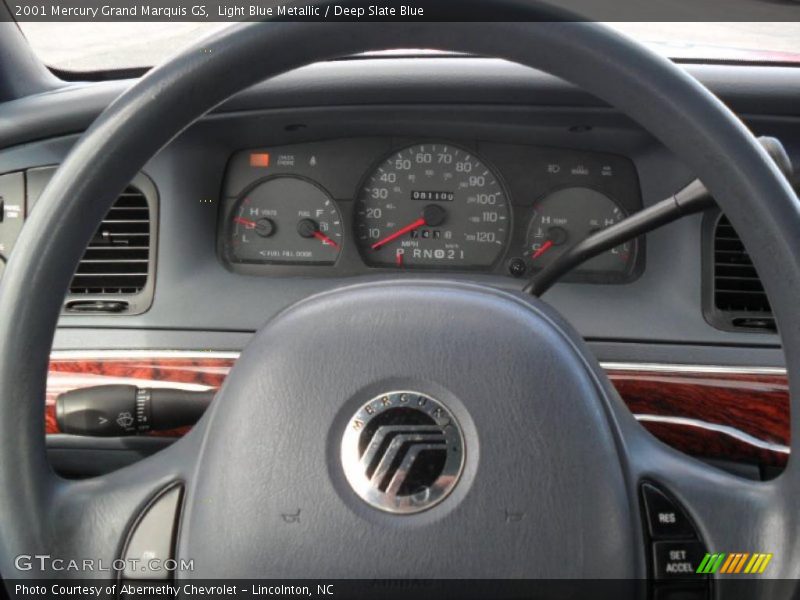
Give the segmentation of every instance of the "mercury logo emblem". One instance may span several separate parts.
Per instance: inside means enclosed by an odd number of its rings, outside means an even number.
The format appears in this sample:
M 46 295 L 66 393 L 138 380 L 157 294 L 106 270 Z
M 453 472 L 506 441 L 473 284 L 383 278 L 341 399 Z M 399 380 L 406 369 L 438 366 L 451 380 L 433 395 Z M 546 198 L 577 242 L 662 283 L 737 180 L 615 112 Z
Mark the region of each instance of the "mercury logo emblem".
M 445 406 L 428 395 L 409 391 L 397 391 L 381 395 L 364 404 L 349 421 L 342 440 L 341 458 L 346 478 L 358 496 L 375 508 L 395 514 L 409 514 L 426 510 L 443 500 L 455 486 L 461 474 L 465 457 L 464 441 L 461 430 L 455 418 Z

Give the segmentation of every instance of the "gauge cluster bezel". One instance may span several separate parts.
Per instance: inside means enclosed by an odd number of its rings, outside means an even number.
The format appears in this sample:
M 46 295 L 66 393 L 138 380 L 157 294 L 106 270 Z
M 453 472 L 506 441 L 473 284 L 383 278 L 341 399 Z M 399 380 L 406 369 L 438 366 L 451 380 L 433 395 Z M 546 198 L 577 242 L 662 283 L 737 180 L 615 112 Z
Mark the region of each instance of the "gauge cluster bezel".
M 506 284 L 528 278 L 535 271 L 528 266 L 526 272 L 515 277 L 510 271 L 511 262 L 520 256 L 534 212 L 534 204 L 550 193 L 566 187 L 582 186 L 596 189 L 612 198 L 624 214 L 631 214 L 643 208 L 637 170 L 631 160 L 619 154 L 469 139 L 372 136 L 357 138 L 338 138 L 272 147 L 268 146 L 238 150 L 229 159 L 223 183 L 217 231 L 217 255 L 226 269 L 239 274 L 264 277 L 302 277 L 331 278 L 370 275 L 385 273 L 397 276 L 429 275 L 438 273 L 490 276 L 500 277 Z M 436 144 L 445 143 L 468 151 L 493 171 L 508 202 L 510 230 L 504 246 L 490 267 L 455 266 L 446 267 L 431 266 L 408 268 L 373 266 L 364 261 L 355 239 L 357 199 L 364 183 L 381 163 L 401 149 L 418 144 Z M 230 260 L 227 241 L 230 220 L 244 195 L 261 181 L 282 176 L 298 177 L 313 182 L 332 198 L 341 216 L 344 237 L 337 261 L 332 264 L 273 263 L 241 263 Z M 566 282 L 613 284 L 633 282 L 643 273 L 645 264 L 645 240 L 641 238 L 635 241 L 635 254 L 626 273 L 609 273 L 574 272 L 563 278 Z M 268 153 L 270 157 L 268 167 L 250 167 L 250 155 Z M 603 166 L 612 168 L 613 176 L 600 175 Z M 559 171 L 554 173 L 554 165 L 560 165 Z

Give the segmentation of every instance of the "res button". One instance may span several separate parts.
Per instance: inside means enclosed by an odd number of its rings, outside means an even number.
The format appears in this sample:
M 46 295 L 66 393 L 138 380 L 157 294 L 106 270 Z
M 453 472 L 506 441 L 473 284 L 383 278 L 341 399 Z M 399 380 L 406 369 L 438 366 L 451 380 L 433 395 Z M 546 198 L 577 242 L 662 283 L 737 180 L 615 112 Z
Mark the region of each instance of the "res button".
M 657 488 L 649 484 L 642 484 L 642 490 L 649 529 L 652 539 L 697 538 L 697 534 L 691 522 L 681 508 Z

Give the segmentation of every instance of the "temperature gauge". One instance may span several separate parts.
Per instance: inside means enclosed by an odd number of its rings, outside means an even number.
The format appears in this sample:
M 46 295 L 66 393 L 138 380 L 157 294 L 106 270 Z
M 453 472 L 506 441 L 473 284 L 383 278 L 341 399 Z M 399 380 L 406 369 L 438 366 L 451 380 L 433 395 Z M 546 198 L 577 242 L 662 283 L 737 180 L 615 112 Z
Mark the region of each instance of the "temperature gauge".
M 534 205 L 535 212 L 528 227 L 524 255 L 534 271 L 549 265 L 569 248 L 594 233 L 620 221 L 627 216 L 613 199 L 593 189 L 582 187 L 569 187 L 549 194 Z M 614 248 L 586 262 L 577 269 L 577 273 L 596 275 L 619 275 L 624 277 L 632 271 L 635 260 L 636 241 L 631 241 Z
M 338 209 L 328 194 L 318 186 L 305 179 L 282 176 L 263 181 L 245 193 L 235 207 L 229 219 L 227 247 L 230 260 L 238 263 L 305 264 L 330 264 L 335 262 L 340 252 L 342 241 L 342 223 Z

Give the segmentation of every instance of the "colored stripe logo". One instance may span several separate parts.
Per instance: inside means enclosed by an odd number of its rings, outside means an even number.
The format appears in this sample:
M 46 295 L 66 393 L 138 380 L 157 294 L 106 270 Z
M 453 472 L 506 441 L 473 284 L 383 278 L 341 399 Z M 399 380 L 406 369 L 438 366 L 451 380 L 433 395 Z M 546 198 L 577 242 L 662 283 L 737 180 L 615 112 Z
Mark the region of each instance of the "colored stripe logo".
M 764 572 L 773 556 L 773 553 L 717 553 L 711 554 L 707 553 L 698 567 L 695 573 L 702 574 L 712 574 L 716 573 L 725 574 L 760 574 Z

